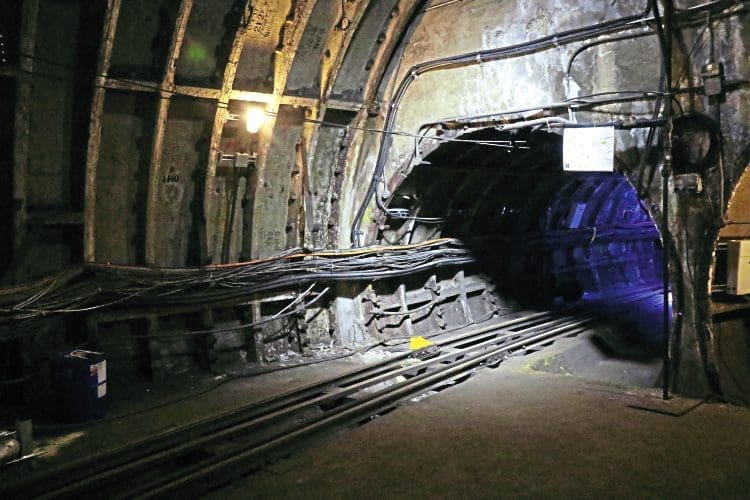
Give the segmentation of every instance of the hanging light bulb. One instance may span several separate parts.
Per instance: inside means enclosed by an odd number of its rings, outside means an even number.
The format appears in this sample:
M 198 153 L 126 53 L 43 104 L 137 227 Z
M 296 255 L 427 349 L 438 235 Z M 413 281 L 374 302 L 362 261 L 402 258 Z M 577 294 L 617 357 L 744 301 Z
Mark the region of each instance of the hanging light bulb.
M 247 131 L 254 134 L 258 132 L 264 123 L 266 118 L 265 112 L 263 108 L 256 106 L 252 106 L 247 109 L 245 114 L 246 126 Z

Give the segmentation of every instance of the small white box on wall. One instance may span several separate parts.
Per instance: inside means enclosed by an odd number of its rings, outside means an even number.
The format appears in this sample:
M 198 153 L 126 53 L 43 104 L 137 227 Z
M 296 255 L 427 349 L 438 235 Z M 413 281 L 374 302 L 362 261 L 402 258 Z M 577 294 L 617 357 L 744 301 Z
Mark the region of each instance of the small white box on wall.
M 615 135 L 613 127 L 586 127 L 582 128 L 565 128 L 563 138 L 563 171 L 598 172 L 612 172 L 614 168 Z

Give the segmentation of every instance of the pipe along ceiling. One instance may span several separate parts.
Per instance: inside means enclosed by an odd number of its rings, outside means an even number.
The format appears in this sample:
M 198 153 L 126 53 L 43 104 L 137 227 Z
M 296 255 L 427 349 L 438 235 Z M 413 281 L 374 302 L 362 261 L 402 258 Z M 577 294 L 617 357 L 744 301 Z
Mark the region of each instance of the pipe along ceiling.
M 613 308 L 632 341 L 656 349 L 661 342 L 663 328 L 661 286 L 662 247 L 659 232 L 632 185 L 619 173 L 569 173 L 562 170 L 562 137 L 557 134 L 525 129 L 512 134 L 489 128 L 462 135 L 461 139 L 488 141 L 511 140 L 526 147 L 507 149 L 466 142 L 447 142 L 424 158 L 381 205 L 384 215 L 379 224 L 379 239 L 383 244 L 413 243 L 439 237 L 459 238 L 471 248 L 478 262 L 475 271 L 489 278 L 500 292 L 528 307 L 568 307 L 572 305 L 594 312 L 604 307 L 610 314 Z M 617 305 L 624 297 L 642 293 L 642 298 L 619 310 Z

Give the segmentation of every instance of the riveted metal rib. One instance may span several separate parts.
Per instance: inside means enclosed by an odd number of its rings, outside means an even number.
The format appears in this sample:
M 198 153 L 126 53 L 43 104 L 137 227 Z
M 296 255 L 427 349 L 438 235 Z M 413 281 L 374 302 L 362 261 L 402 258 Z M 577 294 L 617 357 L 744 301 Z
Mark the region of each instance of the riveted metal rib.
M 106 88 L 107 74 L 109 69 L 121 4 L 121 0 L 108 0 L 104 18 L 104 24 L 100 46 L 90 114 L 89 135 L 87 151 L 84 220 L 84 261 L 89 262 L 96 261 L 95 246 L 96 187 L 96 179 L 100 153 L 101 133 L 101 121 L 103 113 Z
M 204 225 L 202 229 L 203 239 L 202 246 L 203 260 L 209 260 L 215 264 L 220 257 L 220 244 L 217 246 L 211 243 L 214 239 L 219 242 L 223 241 L 220 234 L 212 238 L 214 232 L 225 226 L 220 221 L 222 211 L 222 196 L 217 196 L 216 190 L 216 170 L 220 143 L 224 127 L 228 114 L 228 106 L 240 56 L 252 11 L 251 1 L 245 3 L 241 22 L 236 33 L 230 50 L 221 88 L 217 97 L 218 101 L 209 143 L 209 156 L 207 162 L 204 189 Z
M 26 208 L 26 178 L 29 155 L 29 133 L 31 116 L 30 109 L 32 94 L 32 85 L 28 76 L 33 73 L 34 54 L 39 6 L 39 0 L 24 0 L 22 8 L 22 24 L 20 46 L 20 52 L 25 55 L 21 57 L 19 66 L 21 70 L 17 76 L 16 85 L 15 131 L 14 146 L 13 197 L 17 206 L 14 216 L 14 244 L 15 254 L 19 250 L 25 237 L 27 213 Z
M 161 89 L 155 123 L 150 164 L 149 169 L 148 194 L 146 208 L 145 264 L 156 264 L 157 259 L 156 250 L 156 215 L 158 196 L 158 183 L 169 109 L 171 99 L 177 61 L 185 34 L 190 14 L 193 4 L 193 0 L 181 0 L 168 52 L 168 57 L 161 84 Z M 169 263 L 175 265 L 184 263 Z

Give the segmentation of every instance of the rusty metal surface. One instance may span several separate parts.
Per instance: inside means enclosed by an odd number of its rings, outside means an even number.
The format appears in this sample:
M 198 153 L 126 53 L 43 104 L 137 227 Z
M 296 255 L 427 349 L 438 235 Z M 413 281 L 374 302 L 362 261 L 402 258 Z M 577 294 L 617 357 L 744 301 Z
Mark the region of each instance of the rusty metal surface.
M 96 261 L 96 245 L 95 238 L 97 187 L 97 168 L 99 161 L 101 137 L 101 121 L 104 105 L 106 76 L 109 68 L 120 9 L 121 0 L 108 0 L 97 66 L 97 74 L 95 78 L 89 126 L 89 137 L 86 162 L 86 168 L 84 222 L 84 261 L 89 262 Z
M 385 27 L 385 38 L 380 42 L 368 61 L 372 61 L 371 68 L 369 62 L 365 66 L 366 73 L 353 79 L 359 79 L 363 106 L 352 123 L 353 127 L 379 129 L 383 129 L 387 102 L 380 99 L 395 85 L 396 79 L 392 76 L 399 66 L 399 59 L 396 51 L 401 49 L 398 45 L 419 2 L 414 0 L 406 2 L 400 2 L 389 11 Z M 330 222 L 336 246 L 349 244 L 348 232 L 358 205 L 365 192 L 358 187 L 362 179 L 372 175 L 374 165 L 371 159 L 376 152 L 380 138 L 378 134 L 352 133 L 345 150 L 338 153 L 336 157 L 345 159 L 342 175 L 337 178 L 340 196 L 335 215 Z M 332 85 L 332 97 L 339 98 L 347 84 L 338 87 L 335 80 Z M 354 75 L 344 71 L 339 72 L 339 78 L 351 78 L 356 75 L 358 64 L 351 62 Z M 361 43 L 367 45 L 367 40 L 357 42 L 356 35 L 351 43 Z M 351 57 L 357 58 L 357 53 L 353 52 Z M 321 151 L 321 155 L 332 153 Z M 344 61 L 343 65 L 350 64 Z M 369 213 L 367 219 L 371 219 Z
M 305 228 L 305 219 L 304 215 L 305 205 L 305 193 L 304 184 L 307 168 L 307 163 L 305 141 L 304 137 L 300 137 L 295 147 L 295 153 L 294 164 L 291 171 L 291 177 L 287 204 L 286 237 L 286 248 L 292 248 L 301 246 L 303 241 Z
M 254 213 L 250 243 L 250 258 L 258 258 L 274 254 L 286 248 L 287 236 L 287 220 L 290 184 L 296 160 L 296 148 L 302 134 L 304 113 L 301 109 L 285 106 L 280 106 L 274 127 L 274 133 L 263 162 L 259 164 L 256 172 L 257 184 L 252 203 Z
M 193 0 L 182 0 L 179 7 L 175 26 L 169 46 L 167 59 L 160 87 L 166 91 L 161 92 L 156 115 L 148 177 L 148 189 L 146 205 L 145 244 L 145 263 L 150 264 L 166 264 L 158 260 L 159 249 L 156 248 L 157 219 L 156 214 L 159 197 L 159 179 L 163 173 L 161 165 L 167 121 L 172 94 L 168 91 L 172 90 L 175 74 L 175 70 L 187 27 L 188 21 L 193 4 Z M 171 262 L 168 264 L 177 265 L 183 263 Z
M 275 68 L 277 53 L 281 48 L 280 43 L 284 27 L 291 9 L 296 2 L 289 0 L 261 0 L 254 2 L 252 15 L 250 19 L 250 26 L 245 37 L 243 50 L 238 64 L 235 88 L 239 91 L 244 91 L 273 94 Z
M 326 42 L 333 30 L 337 20 L 341 15 L 342 2 L 338 0 L 317 0 L 309 15 L 302 34 L 292 63 L 288 70 L 284 93 L 309 97 L 319 97 L 321 93 L 321 64 L 326 48 Z
M 369 0 L 351 0 L 342 4 L 341 16 L 328 37 L 325 50 L 321 59 L 321 94 L 326 100 L 330 95 L 333 82 L 337 79 L 343 64 L 344 57 L 355 35 L 360 32 L 361 24 L 364 15 L 370 2 Z
M 27 208 L 28 191 L 27 186 L 27 176 L 29 157 L 29 132 L 31 117 L 30 109 L 31 105 L 32 89 L 31 83 L 27 78 L 21 77 L 16 80 L 16 109 L 14 123 L 13 180 L 13 198 L 15 206 L 14 223 L 14 240 L 12 244 L 15 255 L 22 247 L 26 238 Z M 37 29 L 37 19 L 39 8 L 39 0 L 24 0 L 22 7 L 22 24 L 20 46 L 20 51 L 33 57 L 23 57 L 20 61 L 20 71 L 28 74 L 33 71 Z M 16 277 L 23 279 L 23 275 Z
M 301 43 L 305 28 L 318 0 L 294 0 L 291 5 L 279 38 L 279 42 L 275 53 L 274 62 L 273 89 L 275 95 L 284 95 L 290 70 Z
M 355 123 L 356 114 L 345 112 L 336 112 L 329 108 L 323 119 L 333 125 L 322 125 L 316 131 L 316 144 L 315 153 L 311 161 L 311 174 L 310 178 L 311 202 L 309 206 L 312 223 L 306 230 L 307 234 L 306 241 L 314 247 L 338 247 L 338 240 L 337 229 L 347 156 L 353 135 L 346 127 Z
M 401 36 L 408 34 L 409 23 L 421 2 L 417 0 L 401 1 L 393 7 L 389 13 L 384 30 L 385 38 L 376 45 L 365 67 L 366 78 L 362 79 L 364 92 L 361 100 L 369 107 L 376 105 L 374 109 L 378 109 L 379 92 L 389 85 L 395 85 L 395 79 L 390 78 L 387 71 L 395 71 L 400 64 L 401 58 L 395 59 L 396 51 L 400 48 L 397 44 L 402 43 Z M 368 68 L 370 60 L 373 64 Z M 382 38 L 378 34 L 378 39 Z
M 461 270 L 446 270 L 439 274 L 426 274 L 414 277 L 407 282 L 397 284 L 390 282 L 375 283 L 366 289 L 363 295 L 363 305 L 366 323 L 371 338 L 383 340 L 399 336 L 428 335 L 463 327 L 488 318 L 497 313 L 502 314 L 508 307 L 489 282 L 476 275 L 467 275 Z
M 226 206 L 227 200 L 225 183 L 218 180 L 216 176 L 216 170 L 223 130 L 227 119 L 229 101 L 236 73 L 238 63 L 244 43 L 244 36 L 249 26 L 248 22 L 251 17 L 252 9 L 251 2 L 247 1 L 241 16 L 241 21 L 233 39 L 228 56 L 228 60 L 224 73 L 212 130 L 209 141 L 208 156 L 206 167 L 204 198 L 204 226 L 201 230 L 202 236 L 201 241 L 203 261 L 213 263 L 219 262 L 222 257 L 221 250 L 224 235 Z
M 398 19 L 399 15 L 392 15 L 400 0 L 369 1 L 357 30 L 347 46 L 346 52 L 340 63 L 340 68 L 331 82 L 329 94 L 336 97 L 364 101 L 366 88 L 370 77 L 370 70 L 378 71 L 378 65 L 376 60 L 379 56 L 382 60 L 381 47 L 394 44 L 392 40 L 396 34 L 393 28 L 389 29 L 391 22 Z
M 175 69 L 175 82 L 179 85 L 183 85 L 203 87 L 220 87 L 227 58 L 227 52 L 230 48 L 238 25 L 236 21 L 245 5 L 242 1 L 234 0 L 203 0 L 193 3 L 189 20 L 185 33 L 185 40 Z
M 118 18 L 117 33 L 111 51 L 111 59 L 108 74 L 115 77 L 144 79 L 157 81 L 161 79 L 169 53 L 170 41 L 178 18 L 179 0 L 129 0 L 122 3 Z

